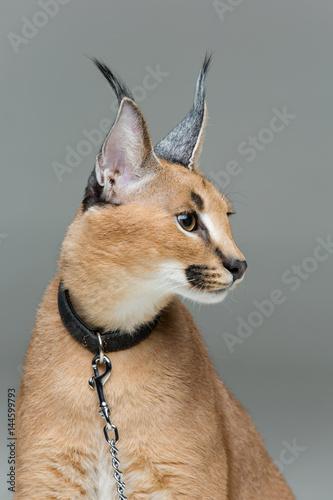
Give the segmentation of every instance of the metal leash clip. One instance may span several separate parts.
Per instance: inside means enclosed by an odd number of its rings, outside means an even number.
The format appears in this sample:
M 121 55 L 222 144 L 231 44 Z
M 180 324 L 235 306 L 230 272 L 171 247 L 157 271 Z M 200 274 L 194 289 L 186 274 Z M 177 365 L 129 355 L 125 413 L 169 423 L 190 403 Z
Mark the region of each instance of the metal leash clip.
M 97 394 L 99 402 L 99 414 L 103 416 L 105 420 L 108 427 L 111 426 L 110 417 L 110 410 L 104 396 L 103 386 L 110 376 L 112 369 L 111 361 L 107 356 L 103 356 L 104 360 L 103 361 L 105 365 L 105 369 L 104 373 L 100 374 L 98 370 L 97 363 L 100 363 L 100 355 L 96 354 L 92 360 L 92 364 L 94 375 L 89 381 L 89 385 L 92 389 L 96 389 Z
M 112 457 L 112 464 L 114 471 L 114 478 L 116 482 L 117 490 L 119 496 L 119 500 L 127 500 L 127 497 L 124 495 L 125 491 L 125 484 L 122 480 L 122 473 L 119 469 L 120 465 L 119 459 L 117 458 L 118 450 L 116 446 L 119 440 L 119 436 L 117 427 L 111 423 L 110 416 L 110 409 L 105 399 L 104 394 L 103 387 L 105 383 L 109 378 L 112 370 L 112 365 L 110 359 L 104 354 L 102 342 L 100 334 L 98 332 L 99 348 L 100 352 L 93 357 L 92 364 L 94 375 L 89 381 L 89 385 L 91 389 L 96 389 L 99 402 L 99 413 L 105 420 L 106 424 L 104 427 L 104 435 L 105 439 L 110 446 L 110 453 Z M 105 364 L 105 371 L 99 375 L 98 367 L 97 364 Z M 109 439 L 108 431 L 114 431 L 114 439 Z

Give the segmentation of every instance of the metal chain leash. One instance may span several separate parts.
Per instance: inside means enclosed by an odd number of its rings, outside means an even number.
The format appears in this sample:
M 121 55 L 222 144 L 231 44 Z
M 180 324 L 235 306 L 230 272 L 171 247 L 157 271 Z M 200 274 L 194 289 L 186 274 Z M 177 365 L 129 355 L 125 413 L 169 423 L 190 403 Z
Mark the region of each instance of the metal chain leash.
M 102 341 L 100 335 L 97 333 L 99 342 L 100 349 L 100 353 L 95 355 L 92 361 L 92 367 L 95 375 L 89 380 L 89 385 L 92 389 L 96 389 L 97 394 L 99 401 L 99 413 L 105 420 L 106 424 L 104 427 L 104 436 L 107 442 L 111 446 L 109 451 L 112 457 L 112 466 L 114 470 L 113 476 L 116 482 L 117 490 L 119 496 L 119 500 L 127 500 L 125 493 L 125 484 L 122 480 L 122 473 L 120 470 L 120 463 L 117 457 L 119 451 L 116 446 L 119 440 L 119 435 L 117 427 L 111 423 L 110 416 L 110 409 L 104 397 L 103 386 L 110 376 L 112 369 L 112 365 L 110 359 L 104 355 Z M 105 372 L 99 375 L 97 364 L 105 364 Z M 114 432 L 114 439 L 110 439 L 109 432 Z

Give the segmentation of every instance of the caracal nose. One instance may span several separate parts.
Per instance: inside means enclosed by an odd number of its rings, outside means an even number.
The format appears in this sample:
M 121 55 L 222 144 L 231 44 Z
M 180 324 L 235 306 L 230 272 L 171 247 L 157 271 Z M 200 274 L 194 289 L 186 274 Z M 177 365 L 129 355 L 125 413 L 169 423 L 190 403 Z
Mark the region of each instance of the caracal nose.
M 247 263 L 245 260 L 241 260 L 233 258 L 229 259 L 228 260 L 228 261 L 224 263 L 224 267 L 229 271 L 230 271 L 233 276 L 233 280 L 235 281 L 241 279 L 245 272 L 247 268 Z

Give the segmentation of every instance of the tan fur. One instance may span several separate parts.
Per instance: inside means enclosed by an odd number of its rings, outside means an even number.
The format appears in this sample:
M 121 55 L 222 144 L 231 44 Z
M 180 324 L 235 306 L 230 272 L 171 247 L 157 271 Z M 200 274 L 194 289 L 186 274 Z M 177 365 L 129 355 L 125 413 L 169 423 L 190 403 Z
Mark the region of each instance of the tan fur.
M 214 249 L 219 247 L 226 256 L 243 259 L 232 237 L 227 215 L 231 204 L 197 171 L 147 158 L 155 165 L 155 176 L 135 192 L 128 203 L 119 206 L 97 205 L 84 212 L 80 208 L 63 242 L 58 275 L 48 287 L 40 307 L 28 352 L 18 400 L 17 417 L 17 481 L 15 498 L 21 500 L 72 499 L 104 500 L 117 498 L 112 474 L 111 458 L 103 435 L 96 394 L 88 388 L 88 380 L 92 375 L 92 354 L 75 341 L 62 324 L 57 307 L 57 293 L 60 277 L 69 291 L 76 311 L 92 327 L 98 326 L 105 330 L 119 327 L 129 329 L 151 318 L 164 307 L 161 320 L 155 331 L 140 344 L 128 350 L 109 354 L 114 368 L 111 377 L 105 386 L 105 395 L 112 411 L 112 420 L 120 431 L 119 457 L 129 500 L 207 499 L 212 500 L 291 500 L 293 496 L 278 470 L 266 453 L 262 441 L 248 415 L 220 381 L 210 362 L 205 345 L 187 309 L 172 292 L 166 293 L 162 286 L 151 293 L 157 270 L 167 275 L 193 264 L 208 265 L 211 278 L 207 287 L 207 294 L 230 284 L 230 274 L 222 265 Z M 203 213 L 208 214 L 215 236 L 208 242 L 179 228 L 175 216 L 185 211 L 197 210 L 191 198 L 192 191 L 201 196 L 204 203 Z

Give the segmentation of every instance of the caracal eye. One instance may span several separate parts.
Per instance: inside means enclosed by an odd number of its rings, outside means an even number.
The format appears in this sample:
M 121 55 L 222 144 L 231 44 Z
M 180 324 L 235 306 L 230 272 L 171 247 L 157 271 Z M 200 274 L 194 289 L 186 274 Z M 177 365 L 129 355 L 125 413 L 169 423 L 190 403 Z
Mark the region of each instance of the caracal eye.
M 185 230 L 189 232 L 193 231 L 198 228 L 197 227 L 197 215 L 194 213 L 183 213 L 185 214 L 180 214 L 177 216 L 177 220 L 181 227 Z

